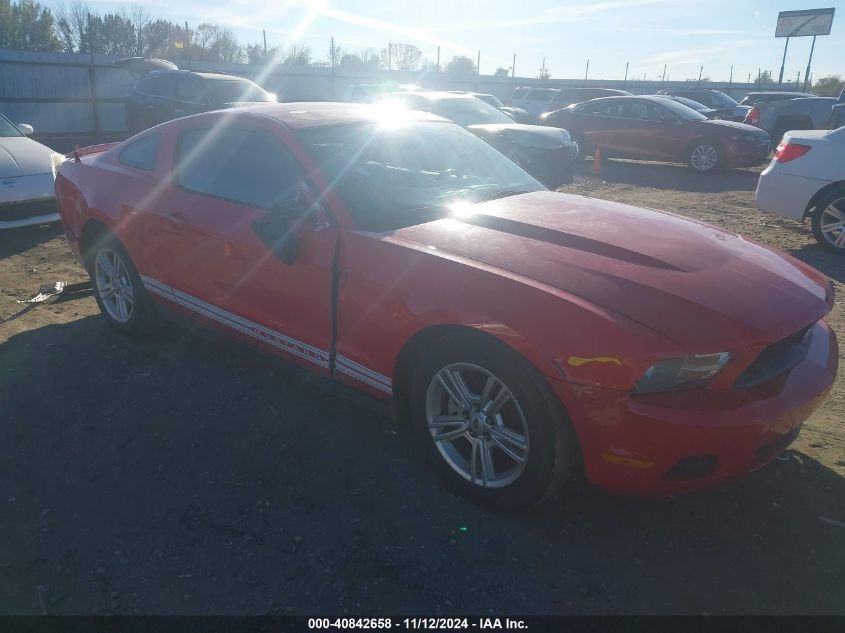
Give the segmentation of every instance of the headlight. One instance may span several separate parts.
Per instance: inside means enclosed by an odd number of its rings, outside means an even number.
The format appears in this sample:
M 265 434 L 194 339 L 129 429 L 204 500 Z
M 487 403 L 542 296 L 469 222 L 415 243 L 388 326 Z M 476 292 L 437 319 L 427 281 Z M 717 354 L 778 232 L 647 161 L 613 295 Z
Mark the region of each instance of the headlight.
M 763 141 L 763 138 L 752 135 L 743 134 L 741 135 L 734 135 L 729 138 L 734 141 L 749 142 Z
M 731 359 L 731 354 L 727 352 L 709 354 L 695 355 L 684 358 L 670 359 L 657 362 L 646 371 L 636 384 L 634 389 L 635 393 L 644 393 L 670 391 L 682 389 L 690 389 L 705 386 L 727 363 Z
M 52 173 L 55 181 L 56 175 L 59 167 L 66 159 L 64 155 L 55 152 L 50 155 Z

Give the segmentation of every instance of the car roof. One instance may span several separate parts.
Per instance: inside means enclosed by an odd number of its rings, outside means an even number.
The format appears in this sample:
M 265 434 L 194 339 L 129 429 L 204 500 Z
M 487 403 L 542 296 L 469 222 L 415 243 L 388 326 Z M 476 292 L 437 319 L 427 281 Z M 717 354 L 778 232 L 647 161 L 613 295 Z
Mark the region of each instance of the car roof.
M 806 93 L 797 91 L 754 91 L 746 94 L 746 96 L 759 95 L 806 95 L 815 96 L 810 93 Z
M 444 99 L 461 100 L 467 100 L 476 98 L 472 93 L 456 93 L 444 91 L 417 91 L 415 92 L 399 92 L 389 93 L 384 96 L 408 96 L 412 95 L 418 97 L 422 97 L 431 100 L 440 100 Z
M 188 75 L 198 77 L 204 79 L 235 80 L 242 80 L 247 78 L 236 75 L 232 75 L 219 73 L 201 72 L 181 69 L 177 70 L 161 69 L 151 71 L 143 76 L 145 77 L 158 77 L 168 75 Z
M 330 102 L 298 102 L 294 103 L 274 103 L 242 107 L 232 110 L 221 110 L 211 114 L 237 117 L 241 115 L 261 115 L 278 121 L 294 131 L 302 129 L 348 124 L 384 122 L 385 116 L 385 106 L 371 104 Z M 411 121 L 429 121 L 448 122 L 443 118 L 432 114 L 409 110 L 401 115 Z M 201 114 L 194 117 L 202 117 L 207 115 Z

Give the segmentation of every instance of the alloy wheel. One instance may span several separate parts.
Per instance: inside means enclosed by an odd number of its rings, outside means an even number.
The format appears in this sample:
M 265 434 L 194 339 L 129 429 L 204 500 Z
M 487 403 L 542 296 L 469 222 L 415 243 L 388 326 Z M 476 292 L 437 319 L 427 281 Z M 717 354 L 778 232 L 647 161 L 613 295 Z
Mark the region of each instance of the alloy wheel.
M 430 381 L 426 395 L 426 419 L 431 438 L 441 456 L 456 473 L 473 484 L 486 488 L 502 488 L 516 481 L 525 469 L 530 451 L 528 425 L 524 414 L 514 395 L 501 379 L 482 367 L 467 363 L 454 363 L 441 368 Z
M 103 248 L 97 254 L 94 264 L 96 290 L 104 308 L 110 317 L 119 323 L 126 323 L 131 319 L 134 303 L 134 294 L 131 279 L 124 263 L 119 255 L 111 249 Z
M 845 250 L 845 197 L 833 201 L 821 212 L 820 225 L 821 235 L 834 247 Z
M 708 144 L 700 144 L 693 149 L 690 155 L 690 163 L 695 170 L 702 172 L 709 171 L 715 167 L 719 158 L 717 149 L 713 146 Z

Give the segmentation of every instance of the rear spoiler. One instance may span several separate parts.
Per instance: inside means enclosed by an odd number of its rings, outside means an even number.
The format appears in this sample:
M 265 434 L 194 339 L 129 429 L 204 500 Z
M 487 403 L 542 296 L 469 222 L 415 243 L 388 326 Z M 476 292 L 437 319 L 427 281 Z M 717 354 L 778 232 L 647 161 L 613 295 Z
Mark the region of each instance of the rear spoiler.
M 118 144 L 119 143 L 114 142 L 112 143 L 108 143 L 93 145 L 75 149 L 71 152 L 65 155 L 65 159 L 73 159 L 77 161 L 83 156 L 105 152 Z

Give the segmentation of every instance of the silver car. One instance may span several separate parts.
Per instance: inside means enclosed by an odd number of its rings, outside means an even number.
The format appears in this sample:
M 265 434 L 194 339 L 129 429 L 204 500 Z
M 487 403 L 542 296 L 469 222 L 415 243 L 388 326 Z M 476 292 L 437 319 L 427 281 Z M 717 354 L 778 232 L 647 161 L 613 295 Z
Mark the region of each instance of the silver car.
M 62 156 L 49 148 L 29 138 L 34 129 L 28 124 L 15 125 L 0 113 L 0 229 L 54 222 L 59 220 L 54 193 L 55 169 Z

